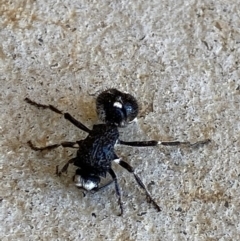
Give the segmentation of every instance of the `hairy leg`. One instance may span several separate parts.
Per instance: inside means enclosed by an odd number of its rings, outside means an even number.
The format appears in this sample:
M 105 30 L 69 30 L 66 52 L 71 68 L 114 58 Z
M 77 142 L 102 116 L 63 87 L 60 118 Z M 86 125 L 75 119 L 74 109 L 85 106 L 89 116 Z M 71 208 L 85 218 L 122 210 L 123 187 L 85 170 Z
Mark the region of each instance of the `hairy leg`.
M 79 148 L 79 144 L 78 146 L 77 142 L 63 142 L 59 144 L 55 144 L 43 147 L 38 147 L 34 145 L 33 144 L 31 141 L 28 141 L 27 143 L 30 147 L 32 149 L 36 151 L 49 150 L 55 149 L 56 148 L 60 146 L 65 147 L 75 148 Z
M 28 98 L 25 98 L 25 101 L 30 104 L 36 107 L 45 109 L 49 109 L 55 112 L 56 113 L 64 115 L 64 118 L 71 122 L 74 125 L 80 129 L 88 133 L 89 133 L 92 131 L 89 129 L 83 124 L 77 120 L 68 113 L 65 113 L 61 111 L 55 107 L 51 105 L 46 105 L 40 104 Z
M 76 158 L 73 158 L 69 160 L 63 167 L 59 172 L 58 166 L 56 166 L 56 174 L 57 176 L 61 176 L 62 173 L 67 173 L 67 170 L 69 166 L 69 164 L 73 164 L 75 162 Z
M 191 147 L 196 147 L 200 145 L 206 144 L 210 142 L 210 139 L 205 139 L 207 140 L 199 141 L 194 143 L 186 142 L 174 141 L 168 142 L 154 141 L 156 140 L 146 141 L 131 141 L 133 142 L 119 140 L 119 144 L 131 146 L 140 147 L 155 146 L 159 145 L 170 146 L 176 146 L 185 145 Z
M 145 192 L 148 198 L 152 204 L 153 204 L 157 211 L 161 211 L 161 209 L 158 204 L 154 201 L 150 194 L 143 183 L 140 178 L 135 172 L 132 166 L 131 166 L 126 162 L 121 160 L 121 159 L 117 159 L 114 161 L 124 168 L 129 172 L 133 174 L 137 183 Z
M 120 217 L 123 213 L 123 206 L 122 201 L 121 194 L 118 182 L 117 177 L 115 173 L 112 169 L 109 169 L 109 173 L 112 177 L 115 184 L 115 188 L 118 199 L 118 203 L 120 207 Z

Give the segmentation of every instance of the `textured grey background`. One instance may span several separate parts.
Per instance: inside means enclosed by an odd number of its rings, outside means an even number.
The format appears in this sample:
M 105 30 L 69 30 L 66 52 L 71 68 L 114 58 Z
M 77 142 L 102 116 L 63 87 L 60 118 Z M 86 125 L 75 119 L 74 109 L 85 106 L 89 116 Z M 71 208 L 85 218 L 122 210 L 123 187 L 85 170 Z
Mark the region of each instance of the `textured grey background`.
M 69 0 L 49 1 L 39 0 L 0 1 L 0 53 L 1 113 L 0 124 L 1 138 L 0 235 L 1 240 L 189 240 L 240 240 L 240 234 L 240 165 L 239 161 L 240 141 L 240 78 L 240 1 L 159 0 L 151 1 L 75 1 Z M 39 146 L 84 138 L 86 134 L 77 129 L 58 115 L 46 110 L 42 111 L 26 104 L 23 100 L 27 96 L 40 103 L 51 104 L 70 113 L 89 127 L 98 122 L 94 107 L 97 94 L 110 86 L 132 93 L 139 101 L 141 109 L 137 123 L 120 130 L 122 139 L 190 140 L 194 141 L 211 138 L 211 143 L 197 149 L 172 147 L 141 148 L 121 147 L 117 148 L 117 153 L 134 166 L 153 196 L 163 210 L 159 213 L 147 202 L 132 176 L 120 167 L 114 165 L 122 189 L 125 213 L 123 217 L 118 217 L 119 210 L 113 185 L 94 195 L 89 193 L 84 197 L 82 192 L 75 188 L 71 178 L 75 170 L 72 166 L 67 175 L 59 178 L 54 175 L 56 165 L 62 165 L 75 154 L 74 150 L 59 148 L 53 151 L 39 153 L 31 150 L 25 143 L 30 139 Z

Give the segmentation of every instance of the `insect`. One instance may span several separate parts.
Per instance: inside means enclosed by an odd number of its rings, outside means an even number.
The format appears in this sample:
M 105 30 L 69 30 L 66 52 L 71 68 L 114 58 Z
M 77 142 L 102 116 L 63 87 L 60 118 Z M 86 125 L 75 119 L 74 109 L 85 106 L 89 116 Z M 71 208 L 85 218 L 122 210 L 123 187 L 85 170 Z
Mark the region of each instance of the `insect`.
M 140 178 L 135 171 L 134 168 L 116 154 L 114 148 L 116 144 L 140 147 L 163 145 L 167 146 L 180 145 L 186 145 L 191 146 L 208 143 L 209 140 L 200 141 L 193 144 L 186 142 L 172 141 L 174 142 L 162 142 L 153 140 L 147 141 L 124 141 L 119 138 L 119 134 L 118 127 L 123 127 L 127 125 L 137 117 L 138 111 L 138 104 L 135 98 L 129 94 L 121 92 L 115 89 L 109 89 L 99 94 L 96 100 L 97 112 L 99 118 L 105 123 L 95 125 L 90 129 L 69 114 L 61 111 L 57 108 L 51 105 L 46 105 L 40 104 L 28 98 L 24 98 L 26 102 L 36 107 L 44 109 L 49 109 L 54 112 L 63 115 L 65 119 L 69 121 L 74 125 L 89 134 L 85 139 L 73 142 L 64 142 L 43 147 L 36 147 L 30 140 L 28 143 L 31 148 L 36 151 L 49 150 L 62 146 L 63 147 L 78 148 L 76 156 L 67 162 L 59 172 L 57 165 L 57 174 L 58 176 L 67 171 L 69 164 L 74 164 L 77 168 L 73 179 L 76 186 L 87 191 L 97 191 L 113 183 L 114 183 L 120 209 L 120 215 L 123 215 L 123 206 L 121 192 L 119 186 L 117 177 L 112 167 L 112 162 L 117 163 L 133 175 L 138 185 L 145 193 L 148 199 L 153 205 L 157 211 L 161 211 L 160 207 L 153 198 Z M 112 180 L 108 183 L 100 187 L 101 178 L 105 178 L 107 174 L 110 174 Z

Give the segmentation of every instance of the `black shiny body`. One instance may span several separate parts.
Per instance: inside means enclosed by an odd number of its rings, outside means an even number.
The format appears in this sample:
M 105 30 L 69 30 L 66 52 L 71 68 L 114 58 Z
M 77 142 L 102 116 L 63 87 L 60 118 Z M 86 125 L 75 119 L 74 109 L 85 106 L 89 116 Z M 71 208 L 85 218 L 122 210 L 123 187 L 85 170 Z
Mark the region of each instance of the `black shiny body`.
M 114 147 L 116 143 L 123 145 L 143 147 L 146 146 L 152 146 L 163 145 L 167 146 L 180 145 L 184 145 L 195 146 L 208 143 L 211 140 L 206 140 L 194 143 L 174 141 L 173 142 L 145 141 L 123 141 L 119 139 L 118 127 L 123 127 L 135 119 L 138 113 L 138 105 L 136 99 L 129 94 L 121 92 L 115 89 L 110 89 L 101 93 L 97 98 L 96 103 L 98 116 L 105 124 L 94 125 L 92 130 L 87 127 L 68 113 L 63 112 L 51 105 L 45 105 L 37 103 L 28 98 L 25 99 L 26 102 L 38 108 L 49 109 L 58 114 L 62 114 L 65 119 L 69 121 L 78 128 L 88 133 L 88 136 L 83 140 L 71 142 L 64 142 L 43 147 L 37 147 L 33 145 L 31 141 L 28 142 L 29 146 L 36 151 L 49 150 L 62 146 L 63 147 L 78 148 L 76 156 L 67 162 L 59 172 L 57 165 L 57 175 L 61 176 L 61 173 L 67 172 L 69 164 L 74 164 L 77 168 L 74 177 L 74 182 L 77 187 L 88 191 L 92 190 L 97 191 L 114 182 L 119 205 L 121 210 L 120 216 L 123 214 L 123 207 L 120 190 L 117 177 L 111 166 L 112 162 L 114 161 L 133 175 L 138 185 L 145 193 L 149 201 L 153 204 L 157 211 L 161 211 L 161 209 L 151 196 L 146 187 L 136 173 L 133 167 L 115 154 Z M 113 180 L 101 187 L 99 187 L 102 177 L 106 177 L 107 172 Z
M 117 157 L 114 151 L 114 146 L 118 140 L 119 134 L 117 127 L 113 125 L 100 124 L 98 125 L 94 125 L 92 129 L 86 139 L 76 142 L 79 144 L 79 148 L 77 152 L 77 156 L 73 164 L 78 167 L 86 173 L 90 173 L 97 176 L 106 177 L 107 173 L 111 167 L 111 162 Z

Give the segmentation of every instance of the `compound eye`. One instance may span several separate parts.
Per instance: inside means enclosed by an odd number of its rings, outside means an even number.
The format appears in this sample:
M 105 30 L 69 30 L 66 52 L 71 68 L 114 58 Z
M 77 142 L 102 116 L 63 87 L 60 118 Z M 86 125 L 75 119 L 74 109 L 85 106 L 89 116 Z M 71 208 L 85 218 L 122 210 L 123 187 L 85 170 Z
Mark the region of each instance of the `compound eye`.
M 134 120 L 137 116 L 138 112 L 138 107 L 137 102 L 135 102 L 131 101 L 133 102 L 128 102 L 124 105 L 124 109 L 126 113 L 128 123 L 129 123 Z
M 106 123 L 108 123 L 123 127 L 130 123 L 131 121 L 135 119 L 138 113 L 138 104 L 136 100 L 132 95 L 125 93 L 123 93 L 115 89 L 108 89 L 100 94 L 97 98 L 96 102 L 97 112 L 99 118 Z

